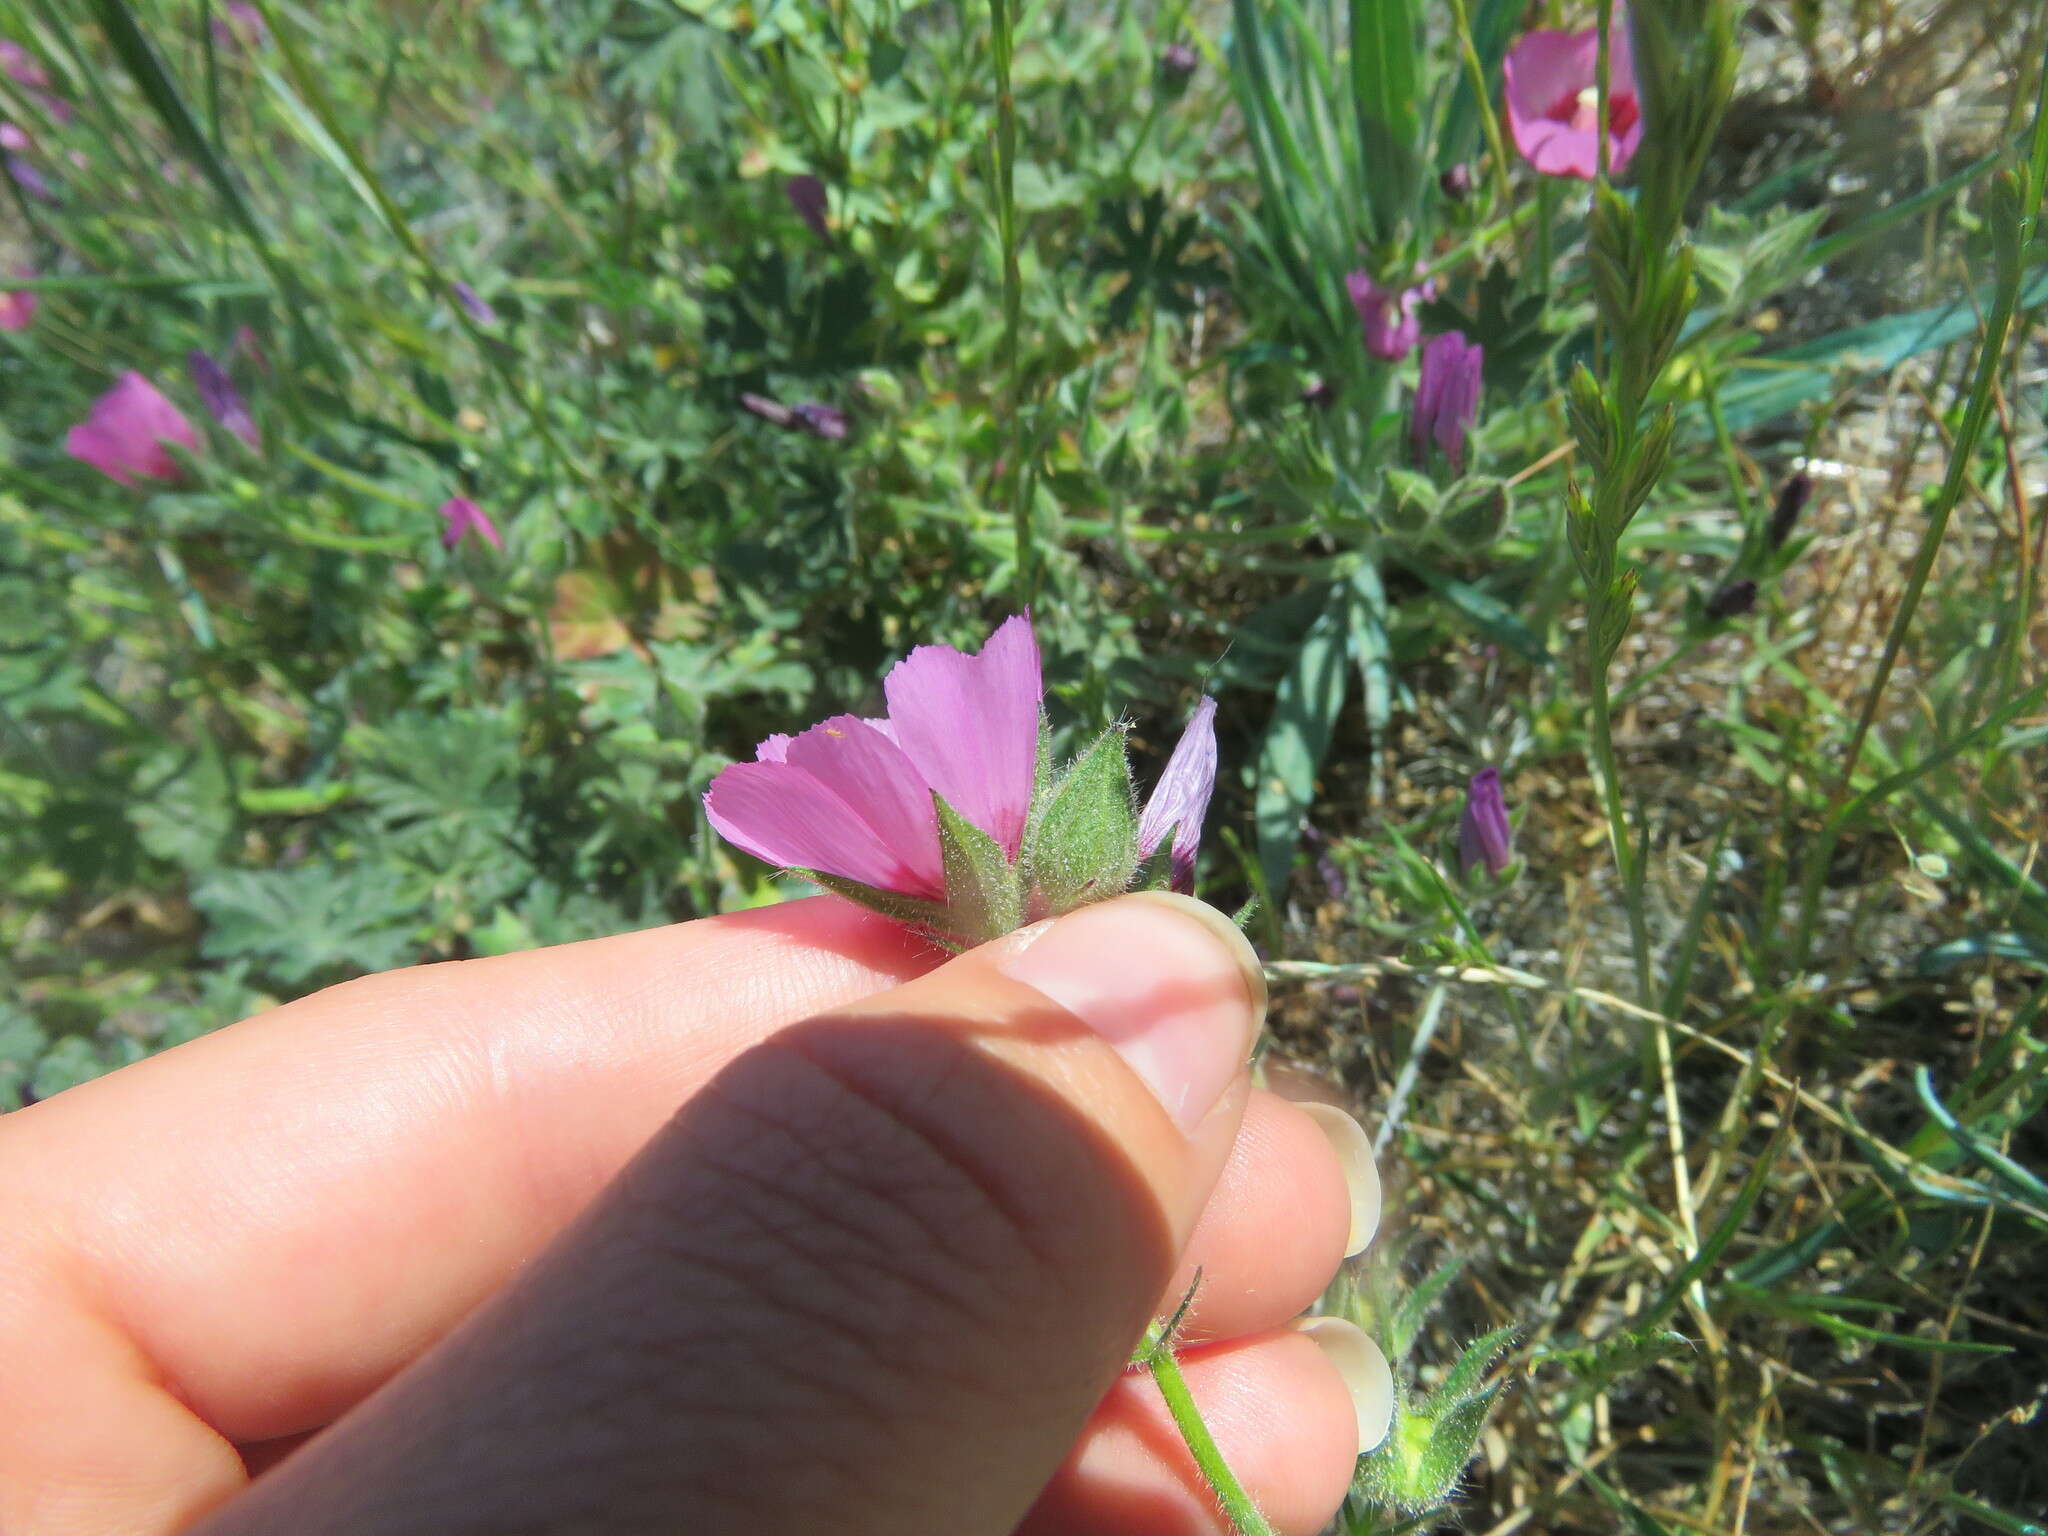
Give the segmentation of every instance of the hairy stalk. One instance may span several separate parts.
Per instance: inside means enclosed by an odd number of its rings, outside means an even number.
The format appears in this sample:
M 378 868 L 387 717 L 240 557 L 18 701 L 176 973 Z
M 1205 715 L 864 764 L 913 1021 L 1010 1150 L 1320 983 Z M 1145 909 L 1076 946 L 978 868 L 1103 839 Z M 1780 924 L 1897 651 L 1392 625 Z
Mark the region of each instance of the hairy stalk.
M 1240 1536 L 1277 1536 L 1273 1528 L 1228 1465 L 1202 1418 L 1171 1347 L 1172 1327 L 1164 1325 L 1157 1327 L 1142 1356 L 1191 1455 L 1231 1527 Z
M 1002 482 L 1013 520 L 1018 587 L 1025 606 L 1034 600 L 1037 575 L 1034 540 L 1024 467 L 1028 437 L 1020 366 L 1021 287 L 1014 185 L 1017 133 L 1012 77 L 1014 17 L 1010 0 L 990 0 L 993 57 L 997 87 L 996 195 L 998 230 L 1003 256 L 1003 336 L 1002 353 L 1009 435 Z

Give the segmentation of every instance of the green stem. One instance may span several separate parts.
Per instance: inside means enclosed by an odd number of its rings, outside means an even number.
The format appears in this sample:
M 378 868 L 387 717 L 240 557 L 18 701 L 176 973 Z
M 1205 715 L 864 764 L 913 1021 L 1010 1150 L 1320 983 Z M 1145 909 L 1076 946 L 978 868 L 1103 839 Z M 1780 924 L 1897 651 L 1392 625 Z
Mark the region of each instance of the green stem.
M 1616 865 L 1629 922 L 1632 956 L 1639 1000 L 1647 1006 L 1651 1001 L 1650 943 L 1642 904 L 1635 851 L 1621 794 L 1619 770 L 1613 746 L 1607 660 L 1599 654 L 1599 613 L 1588 625 L 1588 658 L 1593 750 Z
M 1003 490 L 1011 509 L 1019 590 L 1026 607 L 1034 600 L 1037 574 L 1029 494 L 1023 471 L 1027 440 L 1020 359 L 1021 285 L 1014 187 L 1017 129 L 1012 81 L 1013 33 L 1014 20 L 1010 0 L 990 0 L 992 47 L 998 94 L 998 129 L 996 147 L 998 230 L 1003 252 L 1003 363 L 1009 431 Z
M 1170 1339 L 1162 1335 L 1146 1355 L 1144 1365 L 1150 1370 L 1171 1415 L 1191 1455 L 1218 1504 L 1238 1536 L 1278 1536 L 1229 1467 L 1202 1418 L 1172 1350 Z
M 1947 471 L 1919 543 L 1914 562 L 1857 719 L 1828 807 L 1826 822 L 1811 848 L 1803 873 L 1800 914 L 1794 944 L 1792 974 L 1803 972 L 1811 948 L 1828 862 L 1847 819 L 1840 814 L 1847 801 L 1859 761 L 1945 535 L 1949 520 L 1966 484 L 1976 447 L 1990 410 L 1992 392 L 2016 305 L 2022 269 L 2017 261 L 2000 273 L 1965 414 L 1952 446 Z M 2038 202 L 2037 195 L 2029 198 L 2028 222 Z

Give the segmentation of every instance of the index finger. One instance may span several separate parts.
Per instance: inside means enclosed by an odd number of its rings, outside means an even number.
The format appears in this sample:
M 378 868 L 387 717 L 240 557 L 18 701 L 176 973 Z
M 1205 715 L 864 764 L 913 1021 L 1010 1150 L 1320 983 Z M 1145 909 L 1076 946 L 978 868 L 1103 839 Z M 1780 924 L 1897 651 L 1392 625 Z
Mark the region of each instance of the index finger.
M 701 1083 L 748 1045 L 793 1022 L 899 984 L 943 958 L 892 924 L 828 897 L 543 951 L 387 973 L 332 988 L 0 1120 L 0 1179 L 10 1191 L 7 1272 L 60 1276 L 70 1303 L 138 1351 L 163 1389 L 232 1442 L 259 1441 L 319 1426 L 374 1388 L 545 1245 Z M 17 1379 L 0 1406 L 0 1466 L 25 1446 L 57 1443 L 67 1382 Z M 0 1340 L 51 1308 L 49 1296 L 0 1272 Z

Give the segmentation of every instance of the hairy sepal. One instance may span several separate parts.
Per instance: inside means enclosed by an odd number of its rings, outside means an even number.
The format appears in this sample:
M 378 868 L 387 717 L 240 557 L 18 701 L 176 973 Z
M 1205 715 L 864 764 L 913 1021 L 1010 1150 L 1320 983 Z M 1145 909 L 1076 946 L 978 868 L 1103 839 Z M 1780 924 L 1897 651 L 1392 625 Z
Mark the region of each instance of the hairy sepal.
M 1021 865 L 1013 865 L 996 839 L 961 816 L 942 796 L 934 793 L 947 893 L 946 930 L 969 943 L 984 942 L 1016 929 L 1023 921 Z
M 1124 731 L 1114 726 L 1102 734 L 1047 790 L 1034 812 L 1021 859 L 1034 916 L 1053 916 L 1091 902 L 1120 894 L 1128 888 L 1136 866 L 1134 809 Z

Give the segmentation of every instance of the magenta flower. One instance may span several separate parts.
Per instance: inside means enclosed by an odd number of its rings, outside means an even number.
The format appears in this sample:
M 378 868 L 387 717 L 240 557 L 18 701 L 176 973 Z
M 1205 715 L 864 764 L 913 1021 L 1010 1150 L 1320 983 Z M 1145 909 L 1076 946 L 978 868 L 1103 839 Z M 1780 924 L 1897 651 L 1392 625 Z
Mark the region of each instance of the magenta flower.
M 239 438 L 251 451 L 261 451 L 261 436 L 244 402 L 222 366 L 202 350 L 188 352 L 188 369 L 203 404 L 220 426 Z
M 247 0 L 229 0 L 212 22 L 212 32 L 217 48 L 230 51 L 258 47 L 268 39 L 267 27 L 259 8 Z
M 1482 863 L 1494 876 L 1502 873 L 1512 861 L 1512 835 L 1498 770 L 1487 766 L 1471 778 L 1460 828 L 1460 853 L 1463 869 L 1469 875 Z
M 124 485 L 134 485 L 137 477 L 170 481 L 179 477 L 180 466 L 165 444 L 174 444 L 196 455 L 199 442 L 188 420 L 140 373 L 130 370 L 107 392 L 95 401 L 86 421 L 70 429 L 65 445 L 67 452 Z
M 792 209 L 813 233 L 821 240 L 830 240 L 830 230 L 827 218 L 827 188 L 819 177 L 809 174 L 802 174 L 787 179 L 784 188 L 785 195 Z
M 437 510 L 447 523 L 442 536 L 444 547 L 454 549 L 468 533 L 473 532 L 496 549 L 503 550 L 502 538 L 491 518 L 474 501 L 462 496 L 454 496 L 445 501 Z
M 1381 288 L 1367 272 L 1361 270 L 1347 274 L 1346 284 L 1350 299 L 1361 320 L 1366 348 L 1374 356 L 1387 361 L 1400 361 L 1414 348 L 1420 336 L 1419 304 L 1435 295 L 1433 281 L 1399 291 Z
M 715 778 L 704 800 L 709 823 L 729 841 L 773 866 L 812 870 L 912 898 L 941 901 L 947 894 L 934 794 L 996 843 L 1012 864 L 1019 853 L 1036 783 L 1042 679 L 1038 647 L 1027 616 L 1019 615 L 999 626 L 976 656 L 941 645 L 919 647 L 890 671 L 883 687 L 889 714 L 880 722 L 839 715 L 794 737 L 771 736 L 757 748 L 757 761 L 728 767 Z
M 842 409 L 817 402 L 805 402 L 790 407 L 766 396 L 744 392 L 739 397 L 741 407 L 750 413 L 777 426 L 797 430 L 826 441 L 838 441 L 845 438 L 849 429 L 848 417 Z
M 1484 349 L 1453 330 L 1434 337 L 1422 349 L 1419 380 L 1411 417 L 1411 438 L 1417 459 L 1424 458 L 1431 442 L 1445 455 L 1454 473 L 1461 471 L 1466 434 L 1476 417 L 1481 390 Z
M 27 329 L 32 322 L 37 306 L 37 295 L 32 291 L 0 291 L 0 331 L 18 332 Z M 20 267 L 15 270 L 18 277 L 31 278 L 35 275 L 32 268 Z
M 1516 146 L 1538 173 L 1591 180 L 1597 175 L 1600 139 L 1597 117 L 1597 28 L 1570 32 L 1547 29 L 1528 32 L 1510 49 L 1504 62 L 1504 87 L 1507 116 Z M 1643 131 L 1626 8 L 1616 6 L 1610 24 L 1608 147 L 1609 170 L 1618 176 L 1637 150 Z
M 491 325 L 497 322 L 497 313 L 489 303 L 482 299 L 473 287 L 461 280 L 454 280 L 451 285 L 456 297 L 466 312 L 480 325 Z
M 46 89 L 49 83 L 47 74 L 36 60 L 19 44 L 7 39 L 0 39 L 0 70 L 16 83 L 32 89 Z
M 1150 858 L 1170 829 L 1174 834 L 1171 857 L 1171 886 L 1175 891 L 1192 895 L 1203 821 L 1214 786 L 1218 763 L 1214 726 L 1215 700 L 1205 696 L 1200 700 L 1142 814 L 1137 831 L 1137 855 L 1140 862 Z

